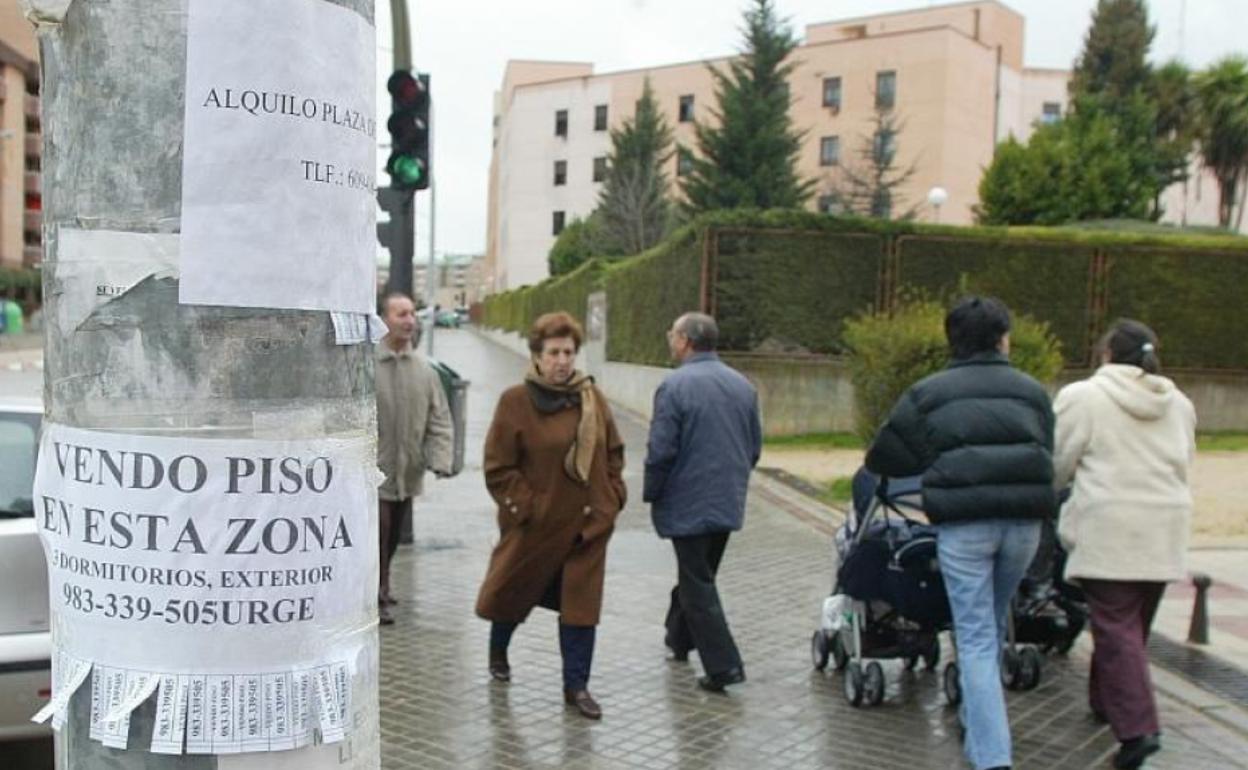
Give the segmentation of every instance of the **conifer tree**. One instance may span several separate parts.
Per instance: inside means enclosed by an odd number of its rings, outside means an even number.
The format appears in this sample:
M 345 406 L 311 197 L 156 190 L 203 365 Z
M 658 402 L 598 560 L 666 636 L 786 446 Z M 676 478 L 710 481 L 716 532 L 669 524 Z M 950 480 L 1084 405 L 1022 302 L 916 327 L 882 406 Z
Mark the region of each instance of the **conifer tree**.
M 744 14 L 744 44 L 739 56 L 730 62 L 725 71 L 711 66 L 717 102 L 710 121 L 696 123 L 697 151 L 692 157 L 692 168 L 683 183 L 685 213 L 694 214 L 717 209 L 752 207 L 762 209 L 800 207 L 811 195 L 812 182 L 800 179 L 796 166 L 803 136 L 792 127 L 789 111 L 791 100 L 788 78 L 795 65 L 789 58 L 798 43 L 789 26 L 776 15 L 773 0 L 753 0 Z

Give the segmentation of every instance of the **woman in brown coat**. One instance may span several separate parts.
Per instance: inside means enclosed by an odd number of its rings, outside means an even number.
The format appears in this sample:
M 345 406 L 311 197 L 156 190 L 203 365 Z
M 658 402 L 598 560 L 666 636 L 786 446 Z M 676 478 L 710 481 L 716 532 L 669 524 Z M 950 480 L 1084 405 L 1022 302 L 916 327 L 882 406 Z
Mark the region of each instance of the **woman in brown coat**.
M 538 605 L 558 611 L 565 701 L 591 720 L 601 718 L 601 710 L 587 690 L 597 624 L 601 608 L 607 544 L 627 494 L 622 479 L 624 448 L 605 399 L 589 377 L 573 368 L 583 336 L 579 324 L 565 312 L 538 317 L 528 335 L 532 361 L 524 382 L 502 393 L 485 444 L 484 468 L 487 488 L 497 504 L 500 541 L 494 550 L 477 601 L 477 615 L 492 622 L 488 667 L 495 681 L 511 681 L 506 649 L 516 628 Z

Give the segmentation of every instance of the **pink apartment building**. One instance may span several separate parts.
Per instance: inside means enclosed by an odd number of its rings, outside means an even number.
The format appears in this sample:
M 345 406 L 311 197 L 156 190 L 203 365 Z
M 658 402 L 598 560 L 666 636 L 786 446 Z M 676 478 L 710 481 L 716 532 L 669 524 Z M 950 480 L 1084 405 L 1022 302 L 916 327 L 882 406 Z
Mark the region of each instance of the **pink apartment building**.
M 12 0 L 0 1 L 0 266 L 12 267 L 33 266 L 41 260 L 41 197 L 40 174 L 41 139 L 39 119 L 38 54 L 33 27 L 23 16 L 18 3 Z
M 891 105 L 904 127 L 897 139 L 897 165 L 915 164 L 917 171 L 899 195 L 898 209 L 920 203 L 919 219 L 932 221 L 938 213 L 926 203 L 928 190 L 939 185 L 949 194 L 938 215 L 943 223 L 971 223 L 981 171 L 991 160 L 996 143 L 1012 134 L 1023 140 L 1036 120 L 1057 120 L 1066 108 L 1068 72 L 1024 67 L 1024 17 L 997 1 L 985 0 L 809 25 L 793 58 L 797 64 L 791 79 L 793 123 L 806 134 L 798 170 L 818 183 L 809 207 L 829 206 L 826 186 L 872 131 L 877 99 Z M 510 61 L 495 99 L 494 144 L 490 173 L 486 270 L 496 291 L 534 283 L 547 277 L 547 254 L 560 228 L 594 209 L 610 143 L 608 130 L 631 114 L 647 76 L 680 147 L 694 148 L 693 120 L 706 120 L 715 100 L 708 65 L 722 65 L 728 58 L 594 75 L 592 63 Z M 679 153 L 674 154 L 669 175 L 675 181 L 682 172 Z

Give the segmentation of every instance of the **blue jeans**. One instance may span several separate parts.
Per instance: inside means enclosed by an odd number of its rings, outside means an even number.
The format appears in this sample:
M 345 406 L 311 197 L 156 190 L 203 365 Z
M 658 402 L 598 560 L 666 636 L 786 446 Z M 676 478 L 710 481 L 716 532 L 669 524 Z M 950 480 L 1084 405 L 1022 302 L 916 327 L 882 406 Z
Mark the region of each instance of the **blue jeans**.
M 1040 535 L 1040 521 L 994 519 L 943 524 L 938 526 L 938 549 L 940 566 L 952 611 L 962 694 L 960 715 L 966 731 L 964 753 L 975 770 L 1011 765 L 1011 739 L 999 668 L 999 663 L 1011 599 L 1036 552 Z

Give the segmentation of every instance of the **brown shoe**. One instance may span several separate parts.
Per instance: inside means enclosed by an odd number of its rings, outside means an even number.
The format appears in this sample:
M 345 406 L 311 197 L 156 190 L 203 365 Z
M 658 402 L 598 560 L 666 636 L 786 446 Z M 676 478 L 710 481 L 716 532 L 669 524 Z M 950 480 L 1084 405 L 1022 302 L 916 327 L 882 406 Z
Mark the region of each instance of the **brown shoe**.
M 497 651 L 495 650 L 490 650 L 489 657 L 489 672 L 493 680 L 504 683 L 510 682 L 510 668 L 506 650 Z
M 601 708 L 587 690 L 569 690 L 565 689 L 564 693 L 565 697 L 565 703 L 575 707 L 580 714 L 586 718 L 593 720 L 599 720 L 603 717 Z

